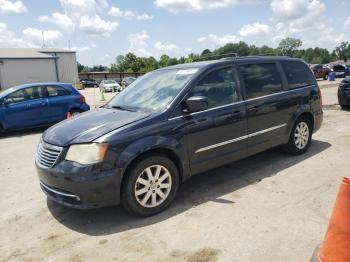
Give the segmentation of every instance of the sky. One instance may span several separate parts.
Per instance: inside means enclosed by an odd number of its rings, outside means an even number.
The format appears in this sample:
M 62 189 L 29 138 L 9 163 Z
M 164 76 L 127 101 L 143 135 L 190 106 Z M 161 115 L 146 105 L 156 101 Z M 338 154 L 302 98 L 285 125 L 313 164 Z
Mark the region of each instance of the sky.
M 77 51 L 77 58 L 80 63 L 91 66 L 100 64 L 108 66 L 115 61 L 116 56 L 130 51 L 140 56 L 153 56 L 158 58 L 164 53 L 174 57 L 183 56 L 193 52 L 198 53 L 207 48 L 212 50 L 225 44 L 242 41 L 259 46 L 266 45 L 276 47 L 282 38 L 289 37 L 301 38 L 304 48 L 320 46 L 332 50 L 342 41 L 350 41 L 350 0 L 118 0 L 47 0 L 43 1 L 33 0 L 0 0 L 0 47 L 47 47 L 71 49 Z

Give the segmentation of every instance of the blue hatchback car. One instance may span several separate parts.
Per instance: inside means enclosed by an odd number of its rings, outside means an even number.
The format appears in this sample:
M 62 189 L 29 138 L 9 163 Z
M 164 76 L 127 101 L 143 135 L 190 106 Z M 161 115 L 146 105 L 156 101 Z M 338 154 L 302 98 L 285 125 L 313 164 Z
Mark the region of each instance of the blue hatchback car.
M 19 129 L 29 128 L 48 125 L 61 121 L 67 118 L 67 114 L 74 115 L 86 111 L 90 109 L 89 105 L 85 102 L 85 97 L 78 92 L 71 84 L 61 83 L 36 83 L 17 86 L 6 90 L 0 94 L 0 133 L 5 131 Z

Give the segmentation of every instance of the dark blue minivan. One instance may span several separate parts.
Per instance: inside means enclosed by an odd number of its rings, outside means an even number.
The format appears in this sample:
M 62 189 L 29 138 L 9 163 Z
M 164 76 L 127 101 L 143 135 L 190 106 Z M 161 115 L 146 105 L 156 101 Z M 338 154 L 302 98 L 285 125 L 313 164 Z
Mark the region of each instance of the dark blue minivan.
M 91 108 L 89 106 L 85 101 L 85 97 L 78 92 L 71 84 L 59 83 L 34 83 L 13 87 L 6 90 L 0 94 L 0 133 L 5 131 L 43 126 L 61 121 L 67 118 L 67 114 L 75 115 L 79 113 L 87 111 Z
M 42 190 L 54 201 L 75 208 L 93 208 L 121 204 L 130 211 L 143 216 L 153 215 L 165 209 L 172 202 L 180 185 L 190 177 L 277 146 L 281 146 L 288 154 L 299 155 L 305 153 L 311 144 L 313 134 L 320 129 L 323 118 L 321 93 L 313 73 L 303 60 L 282 57 L 241 57 L 172 66 L 151 72 L 139 78 L 103 107 L 62 122 L 49 129 L 44 133 L 37 149 L 36 164 Z

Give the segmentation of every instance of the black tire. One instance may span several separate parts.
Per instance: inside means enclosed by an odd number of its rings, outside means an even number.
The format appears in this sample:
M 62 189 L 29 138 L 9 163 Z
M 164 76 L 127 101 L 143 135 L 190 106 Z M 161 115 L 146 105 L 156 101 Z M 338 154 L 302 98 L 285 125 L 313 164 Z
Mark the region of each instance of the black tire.
M 82 111 L 78 109 L 74 109 L 70 111 L 71 117 L 73 117 L 81 113 L 82 113 Z
M 179 174 L 176 165 L 168 158 L 162 155 L 158 154 L 150 154 L 137 160 L 133 166 L 129 170 L 122 185 L 121 202 L 124 208 L 131 212 L 140 216 L 151 216 L 161 212 L 167 208 L 173 200 L 177 192 L 179 185 Z M 152 166 L 158 165 L 164 167 L 169 171 L 171 178 L 171 187 L 165 200 L 157 206 L 153 207 L 146 207 L 142 205 L 136 197 L 136 191 L 137 181 L 139 177 L 146 173 L 142 172 L 149 167 L 154 167 Z M 152 195 L 155 194 L 157 198 L 161 197 L 154 192 L 150 186 L 148 191 L 153 191 Z M 143 197 L 146 198 L 147 191 Z M 153 196 L 149 196 L 149 200 Z M 146 189 L 149 186 L 145 186 Z
M 311 143 L 313 130 L 310 120 L 306 117 L 302 116 L 303 117 L 298 118 L 295 124 L 292 129 L 289 140 L 290 141 L 281 148 L 287 153 L 293 155 L 300 155 L 305 153 L 309 148 Z M 295 130 L 299 127 L 304 125 L 302 123 L 306 124 L 309 133 L 306 144 L 304 142 L 302 146 L 300 143 L 298 147 L 297 143 L 296 138 L 296 133 L 299 132 Z
M 348 106 L 340 104 L 341 110 L 342 110 L 346 111 L 350 109 L 350 106 Z

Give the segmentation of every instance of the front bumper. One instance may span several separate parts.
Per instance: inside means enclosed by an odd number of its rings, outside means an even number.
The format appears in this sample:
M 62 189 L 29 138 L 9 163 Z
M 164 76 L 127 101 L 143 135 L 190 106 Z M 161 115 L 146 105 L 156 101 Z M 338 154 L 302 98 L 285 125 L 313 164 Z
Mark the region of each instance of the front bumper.
M 66 206 L 81 209 L 91 209 L 120 204 L 120 197 L 121 177 L 117 171 L 103 171 L 97 166 L 82 166 L 76 163 L 68 161 L 63 161 L 51 168 L 46 168 L 37 163 L 36 164 L 37 172 L 40 180 L 40 184 L 43 191 L 51 200 Z

